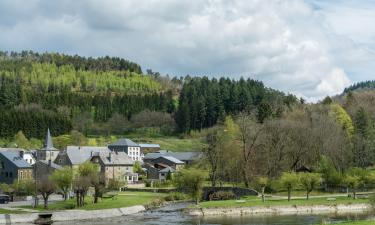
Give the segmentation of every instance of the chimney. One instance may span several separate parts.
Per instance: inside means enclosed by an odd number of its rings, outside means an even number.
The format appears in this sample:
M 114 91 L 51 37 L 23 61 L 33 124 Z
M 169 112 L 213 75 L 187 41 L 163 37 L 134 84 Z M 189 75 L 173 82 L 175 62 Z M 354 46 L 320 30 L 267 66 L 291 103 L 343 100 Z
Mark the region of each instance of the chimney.
M 20 158 L 23 158 L 24 154 L 24 151 L 20 150 L 22 151 L 19 151 L 19 154 Z

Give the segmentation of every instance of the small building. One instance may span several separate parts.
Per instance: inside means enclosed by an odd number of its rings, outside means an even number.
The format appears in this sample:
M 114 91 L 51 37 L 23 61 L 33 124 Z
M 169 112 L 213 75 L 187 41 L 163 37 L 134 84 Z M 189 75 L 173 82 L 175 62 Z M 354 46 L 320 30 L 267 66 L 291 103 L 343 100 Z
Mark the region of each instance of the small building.
M 172 168 L 168 166 L 169 167 L 167 167 L 163 169 L 158 171 L 159 175 L 159 180 L 161 181 L 165 181 L 169 179 L 168 176 L 172 176 L 169 178 L 171 179 L 176 170 L 175 170 Z
M 116 152 L 125 152 L 132 160 L 137 161 L 142 161 L 141 152 L 141 147 L 136 143 L 129 139 L 119 139 L 119 140 L 109 145 L 108 146 L 109 149 Z
M 195 161 L 201 158 L 202 157 L 202 153 L 200 152 L 175 152 L 163 150 L 161 150 L 161 151 L 153 153 L 149 153 L 144 156 L 143 160 L 148 163 L 153 162 L 151 161 L 161 156 L 171 156 L 183 162 L 187 165 L 190 165 Z
M 100 167 L 100 171 L 104 177 L 106 184 L 108 184 L 109 180 L 113 179 L 114 180 L 126 181 L 128 183 L 133 183 L 138 181 L 138 174 L 133 172 L 134 161 L 124 152 L 118 151 L 120 152 L 107 152 L 101 151 L 103 152 L 96 152 L 91 155 L 90 161 L 99 165 Z
M 161 156 L 157 158 L 153 160 L 152 159 L 152 163 L 156 166 L 154 167 L 170 167 L 174 169 L 174 170 L 178 170 L 182 168 L 183 168 L 184 164 L 185 163 L 171 156 Z
M 36 179 L 40 180 L 52 174 L 53 172 L 62 168 L 61 166 L 54 163 L 49 160 L 48 161 L 44 160 L 38 160 L 33 166 L 35 174 L 33 175 L 37 178 Z
M 143 156 L 148 153 L 156 152 L 160 151 L 160 145 L 158 144 L 142 143 L 139 144 L 141 151 L 141 156 Z
M 14 180 L 20 181 L 25 180 L 32 179 L 33 177 L 33 169 L 31 165 L 23 159 L 23 151 L 0 151 L 0 182 L 10 184 L 14 182 Z
M 0 151 L 13 151 L 18 152 L 18 153 L 23 155 L 23 159 L 28 163 L 31 165 L 33 165 L 35 162 L 36 161 L 35 158 L 36 151 L 34 150 L 29 150 L 29 151 L 22 148 L 0 148 Z
M 54 161 L 58 155 L 59 154 L 59 150 L 54 147 L 53 144 L 53 143 L 49 128 L 48 128 L 43 148 L 37 150 L 37 160 L 49 160 Z

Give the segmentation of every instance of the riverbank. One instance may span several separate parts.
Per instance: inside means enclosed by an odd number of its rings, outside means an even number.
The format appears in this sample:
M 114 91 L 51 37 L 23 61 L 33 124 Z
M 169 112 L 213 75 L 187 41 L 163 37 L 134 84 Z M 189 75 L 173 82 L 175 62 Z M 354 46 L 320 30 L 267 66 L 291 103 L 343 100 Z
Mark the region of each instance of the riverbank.
M 355 204 L 350 204 L 316 205 L 288 205 L 260 206 L 238 207 L 226 207 L 204 208 L 203 207 L 197 208 L 191 208 L 184 210 L 188 215 L 195 216 L 215 216 L 219 215 L 230 216 L 253 215 L 262 215 L 260 216 L 269 215 L 303 215 L 326 214 L 330 214 L 335 213 L 339 214 L 343 213 L 364 212 L 372 210 L 372 208 L 369 204 L 365 203 L 359 203 Z
M 110 218 L 130 215 L 142 212 L 146 210 L 145 206 L 139 205 L 134 206 L 121 208 L 106 209 L 98 210 L 70 210 L 51 212 L 47 212 L 52 214 L 52 222 L 73 221 L 92 220 L 104 218 Z M 29 223 L 34 223 L 34 221 L 38 219 L 39 215 L 44 213 L 28 213 L 26 214 L 0 214 L 0 224 Z

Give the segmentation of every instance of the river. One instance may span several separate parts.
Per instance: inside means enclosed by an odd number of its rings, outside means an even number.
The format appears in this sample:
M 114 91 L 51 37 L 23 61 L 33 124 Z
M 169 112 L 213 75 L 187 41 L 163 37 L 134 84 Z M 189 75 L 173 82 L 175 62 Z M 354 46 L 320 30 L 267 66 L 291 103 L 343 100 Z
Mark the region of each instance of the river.
M 73 224 L 88 225 L 132 225 L 220 225 L 233 225 L 231 224 L 240 225 L 313 225 L 320 224 L 323 222 L 338 222 L 356 219 L 362 219 L 372 217 L 372 215 L 365 214 L 335 215 L 318 215 L 296 216 L 244 216 L 228 217 L 218 216 L 206 218 L 207 217 L 191 217 L 181 212 L 181 209 L 185 207 L 185 204 L 175 204 L 169 206 L 163 207 L 159 209 L 125 217 L 120 217 L 100 220 L 90 221 L 55 223 L 53 225 L 69 225 Z

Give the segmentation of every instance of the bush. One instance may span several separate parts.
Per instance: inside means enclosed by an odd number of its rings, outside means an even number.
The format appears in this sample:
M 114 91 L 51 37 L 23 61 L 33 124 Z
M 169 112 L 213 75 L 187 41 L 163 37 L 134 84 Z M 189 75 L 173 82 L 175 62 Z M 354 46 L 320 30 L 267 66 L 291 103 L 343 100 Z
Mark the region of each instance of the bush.
M 219 192 L 215 192 L 209 195 L 209 199 L 210 201 L 215 200 L 228 200 L 235 199 L 236 197 L 236 195 L 231 191 L 217 191 Z
M 189 196 L 186 194 L 179 192 L 172 192 L 170 193 L 166 196 L 163 198 L 167 201 L 176 201 L 185 200 L 189 199 Z
M 145 183 L 145 187 L 151 187 L 151 181 L 150 180 L 146 180 Z
M 375 207 L 375 194 L 371 194 L 369 197 L 369 203 L 374 209 Z
M 152 201 L 146 205 L 145 206 L 146 209 L 151 209 L 159 207 L 164 204 L 164 199 L 156 199 Z
M 70 210 L 68 209 L 75 209 L 76 207 L 76 205 L 72 203 L 66 205 L 65 204 L 64 209 Z

